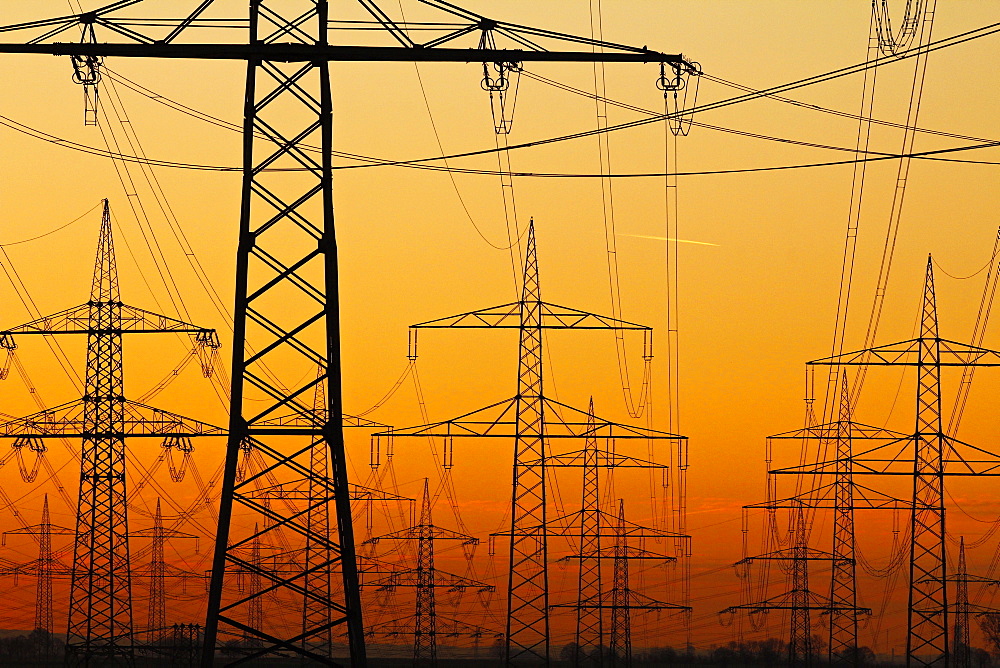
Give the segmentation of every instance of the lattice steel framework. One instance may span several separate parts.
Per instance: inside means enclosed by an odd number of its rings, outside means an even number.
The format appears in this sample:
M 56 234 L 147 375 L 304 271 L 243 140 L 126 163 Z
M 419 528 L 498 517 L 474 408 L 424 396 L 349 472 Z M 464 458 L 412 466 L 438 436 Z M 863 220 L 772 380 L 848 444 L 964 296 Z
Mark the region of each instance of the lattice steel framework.
M 0 425 L 0 436 L 36 439 L 57 436 L 82 436 L 83 442 L 67 638 L 67 662 L 76 665 L 99 663 L 131 665 L 133 658 L 131 572 L 127 510 L 125 436 L 160 436 L 168 438 L 221 434 L 220 429 L 126 400 L 124 393 L 122 338 L 125 333 L 188 333 L 194 337 L 196 348 L 219 347 L 215 331 L 126 305 L 121 301 L 108 200 L 104 200 L 96 263 L 88 303 L 11 329 L 0 331 L 0 345 L 13 351 L 15 335 L 84 334 L 87 338 L 87 360 L 84 397 L 79 401 Z
M 445 437 L 448 452 L 455 437 L 484 436 L 514 438 L 511 531 L 497 534 L 509 537 L 507 640 L 504 659 L 508 663 L 549 661 L 548 522 L 546 511 L 546 468 L 555 465 L 582 465 L 587 451 L 570 453 L 557 463 L 547 452 L 547 441 L 562 438 L 635 438 L 668 439 L 684 447 L 685 437 L 612 423 L 548 399 L 543 395 L 542 329 L 589 330 L 632 330 L 644 333 L 644 356 L 651 357 L 651 327 L 544 302 L 541 295 L 534 221 L 530 222 L 527 230 L 521 301 L 420 323 L 411 327 L 409 357 L 417 357 L 417 330 L 427 328 L 462 329 L 468 328 L 515 329 L 519 333 L 517 393 L 515 397 L 445 422 L 396 430 L 381 435 L 392 438 L 414 436 Z M 630 458 L 609 456 L 618 465 L 639 462 Z
M 955 597 L 951 607 L 955 615 L 952 640 L 952 654 L 953 664 L 959 668 L 972 668 L 973 649 L 971 645 L 970 621 L 972 616 L 995 615 L 1000 612 L 997 608 L 969 603 L 969 584 L 993 586 L 1000 585 L 1000 580 L 968 573 L 964 537 L 961 537 L 959 543 L 959 554 L 957 570 L 944 581 L 954 585 Z
M 194 575 L 166 563 L 165 548 L 168 539 L 187 538 L 197 539 L 195 535 L 164 526 L 160 499 L 158 497 L 151 527 L 129 533 L 131 538 L 150 538 L 149 559 L 148 565 L 133 570 L 133 576 L 148 577 L 148 603 L 146 633 L 146 645 L 154 651 L 161 650 L 171 631 L 167 623 L 166 599 L 167 595 L 166 583 L 168 578 L 190 578 Z
M 415 569 L 398 569 L 383 577 L 363 583 L 380 589 L 390 590 L 400 587 L 414 588 L 416 593 L 415 613 L 412 617 L 413 652 L 413 665 L 418 667 L 437 666 L 437 637 L 438 633 L 435 590 L 442 587 L 455 591 L 473 589 L 483 592 L 494 591 L 494 586 L 473 579 L 439 570 L 435 566 L 435 541 L 442 540 L 458 541 L 462 545 L 476 545 L 479 541 L 473 536 L 439 527 L 433 524 L 431 495 L 427 478 L 425 478 L 419 520 L 416 525 L 394 532 L 369 539 L 364 542 L 374 544 L 383 540 L 400 541 L 417 541 L 417 564 Z M 403 620 L 394 620 L 390 625 L 397 625 Z
M 273 627 L 257 628 L 245 619 L 253 597 L 233 595 L 226 583 L 248 566 L 243 549 L 259 536 L 248 528 L 263 518 L 274 520 L 262 530 L 313 539 L 333 555 L 322 568 L 340 567 L 344 579 L 343 595 L 329 600 L 305 587 L 307 572 L 262 572 L 265 594 L 309 598 L 334 610 L 333 626 L 347 625 L 353 666 L 363 668 L 365 657 L 340 417 L 341 413 L 338 284 L 332 189 L 332 106 L 329 82 L 329 61 L 417 61 L 493 63 L 505 67 L 525 62 L 650 62 L 698 75 L 701 71 L 681 56 L 493 20 L 440 0 L 420 0 L 421 5 L 448 18 L 420 44 L 374 0 L 358 0 L 357 6 L 378 23 L 390 45 L 331 44 L 328 39 L 329 7 L 326 0 L 251 0 L 247 24 L 249 39 L 246 43 L 190 43 L 183 40 L 194 30 L 215 25 L 206 14 L 214 0 L 191 1 L 192 9 L 177 19 L 163 18 L 144 26 L 124 19 L 121 12 L 141 0 L 118 0 L 94 11 L 0 27 L 0 32 L 29 36 L 27 43 L 0 43 L 0 53 L 40 53 L 73 56 L 86 81 L 99 80 L 100 58 L 109 56 L 243 60 L 247 65 L 244 117 L 243 182 L 237 260 L 231 411 L 219 526 L 205 633 L 204 666 L 214 661 L 220 624 L 228 631 L 253 635 L 263 641 L 258 655 L 284 650 L 329 665 L 332 661 L 306 649 L 314 639 L 321 641 L 328 627 L 324 625 L 294 632 Z M 335 507 L 336 536 L 312 536 L 305 511 L 265 508 L 245 494 L 253 480 L 235 481 L 241 449 L 251 447 L 270 460 L 269 470 L 305 476 L 309 451 L 318 441 L 329 445 L 332 475 L 326 489 Z M 307 416 L 311 408 L 302 399 L 318 380 L 287 386 L 267 373 L 266 368 L 287 368 L 304 362 L 324 367 L 329 389 L 327 422 L 298 427 L 267 427 L 261 423 L 287 409 Z M 510 636 L 518 655 L 547 658 L 547 630 L 538 632 L 519 622 Z M 54 40 L 66 32 L 83 27 L 85 40 L 67 42 Z M 536 614 L 545 608 L 541 598 L 531 594 L 524 597 Z M 266 398 L 266 403 L 245 404 L 248 389 Z M 568 47 L 600 46 L 601 50 L 564 50 Z
M 911 521 L 908 612 L 907 666 L 947 666 L 950 654 L 946 573 L 944 481 L 945 476 L 1000 476 L 1000 456 L 946 435 L 942 429 L 940 376 L 942 367 L 1000 366 L 1000 352 L 941 338 L 935 296 L 932 259 L 928 257 L 921 303 L 921 325 L 919 338 L 847 353 L 810 362 L 815 365 L 853 366 L 914 366 L 917 372 L 916 430 L 914 434 L 855 455 L 850 461 L 850 475 L 901 475 L 913 477 L 913 495 L 910 505 Z M 838 461 L 826 461 L 813 466 L 779 469 L 773 473 L 827 475 L 837 471 Z M 913 445 L 913 459 L 902 457 L 900 446 L 909 442 Z
M 603 662 L 603 615 L 601 609 L 585 607 L 584 602 L 601 594 L 601 560 L 580 558 L 577 598 L 576 641 L 574 663 L 580 666 L 590 664 L 600 666 Z M 582 510 L 580 540 L 581 554 L 599 553 L 601 548 L 600 541 L 600 493 L 598 463 L 599 453 L 597 439 L 589 435 L 585 442 L 583 471 Z M 594 412 L 593 398 L 591 398 L 588 413 L 592 423 Z M 586 653 L 588 646 L 592 651 Z
M 72 573 L 72 569 L 61 562 L 54 554 L 52 548 L 52 535 L 75 535 L 75 530 L 67 527 L 62 527 L 51 523 L 47 493 L 44 497 L 40 524 L 3 532 L 4 541 L 8 535 L 30 535 L 35 537 L 38 542 L 38 558 L 30 562 L 0 568 L 0 575 L 14 575 L 15 579 L 22 574 L 32 575 L 37 577 L 34 628 L 47 632 L 46 656 L 52 646 L 52 635 L 54 631 L 52 584 L 55 577 L 69 577 Z
M 658 600 L 633 589 L 630 582 L 629 565 L 630 561 L 675 562 L 676 557 L 656 553 L 630 544 L 632 540 L 648 538 L 669 538 L 676 542 L 683 537 L 673 533 L 653 530 L 628 522 L 625 517 L 623 500 L 619 500 L 618 510 L 615 514 L 598 511 L 598 528 L 603 521 L 605 528 L 597 529 L 597 537 L 611 539 L 611 548 L 601 548 L 597 551 L 572 555 L 566 558 L 591 560 L 599 563 L 606 560 L 612 561 L 613 571 L 611 590 L 601 590 L 589 597 L 571 604 L 558 604 L 551 607 L 571 607 L 593 611 L 602 618 L 605 610 L 610 610 L 611 626 L 608 660 L 611 666 L 631 666 L 632 656 L 632 611 L 663 611 L 689 613 L 690 607 Z M 571 535 L 566 531 L 548 529 L 549 535 Z M 583 513 L 577 513 L 578 526 L 574 522 L 573 531 L 584 522 Z M 599 638 L 596 650 L 600 656 L 603 652 L 603 638 Z M 559 518 L 553 524 L 560 527 L 568 518 Z M 603 662 L 603 656 L 598 660 Z
M 582 468 L 582 502 L 579 514 L 579 552 L 560 560 L 579 560 L 579 581 L 577 590 L 574 665 L 603 665 L 605 657 L 604 609 L 592 603 L 602 600 L 602 562 L 608 558 L 608 550 L 602 547 L 602 521 L 600 469 L 614 470 L 620 468 L 660 469 L 665 474 L 669 466 L 624 456 L 600 447 L 596 435 L 598 422 L 594 412 L 594 403 L 592 397 L 588 409 L 588 427 L 583 450 L 548 456 L 548 468 Z M 619 530 L 624 529 L 618 521 L 615 525 L 611 558 L 616 559 L 624 555 L 630 558 L 661 558 L 664 563 L 677 559 L 634 549 L 626 544 L 619 550 Z M 567 603 L 551 607 L 570 607 Z

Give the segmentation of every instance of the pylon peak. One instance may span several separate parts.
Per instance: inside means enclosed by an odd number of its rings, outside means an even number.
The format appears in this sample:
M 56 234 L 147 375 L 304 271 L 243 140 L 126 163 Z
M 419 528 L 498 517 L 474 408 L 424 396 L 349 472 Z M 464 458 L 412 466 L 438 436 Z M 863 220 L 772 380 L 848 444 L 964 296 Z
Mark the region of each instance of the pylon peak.
M 94 272 L 93 276 L 90 301 L 100 303 L 116 302 L 120 301 L 117 270 L 112 231 L 109 200 L 104 198 L 103 203 L 102 220 L 100 228 Z

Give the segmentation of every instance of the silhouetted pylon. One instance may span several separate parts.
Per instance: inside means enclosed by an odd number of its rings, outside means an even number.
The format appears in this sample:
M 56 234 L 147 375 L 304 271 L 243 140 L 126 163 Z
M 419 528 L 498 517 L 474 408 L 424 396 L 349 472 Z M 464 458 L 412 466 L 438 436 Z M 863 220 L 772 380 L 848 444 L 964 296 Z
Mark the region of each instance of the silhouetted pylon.
M 51 636 L 54 632 L 53 605 L 53 577 L 67 577 L 71 575 L 71 569 L 54 556 L 52 548 L 52 535 L 74 535 L 74 529 L 51 524 L 48 495 L 44 494 L 41 523 L 4 532 L 3 538 L 9 535 L 31 535 L 36 537 L 39 547 L 37 559 L 28 563 L 0 568 L 0 575 L 17 575 L 26 574 L 33 575 L 37 578 L 34 628 L 47 632 L 51 645 Z
M 846 353 L 810 362 L 811 365 L 854 366 L 915 366 L 917 370 L 916 433 L 853 456 L 850 461 L 851 475 L 911 475 L 913 483 L 910 505 L 910 539 L 907 659 L 908 666 L 945 666 L 949 664 L 950 651 L 946 573 L 944 479 L 948 475 L 1000 476 L 1000 456 L 965 443 L 944 433 L 941 418 L 941 367 L 1000 366 L 1000 352 L 940 338 L 932 259 L 928 255 L 921 304 L 920 338 Z M 827 461 L 812 465 L 785 468 L 774 473 L 828 475 L 836 472 L 838 461 Z M 900 443 L 912 442 L 913 457 L 905 460 L 898 451 Z
M 220 347 L 214 331 L 127 305 L 121 301 L 108 200 L 104 200 L 96 263 L 89 300 L 85 304 L 0 332 L 0 346 L 13 351 L 15 335 L 87 334 L 87 360 L 83 399 L 0 425 L 0 436 L 20 438 L 82 437 L 81 470 L 67 637 L 67 662 L 86 666 L 93 660 L 129 664 L 133 663 L 133 622 L 127 510 L 125 437 L 169 438 L 222 434 L 221 429 L 125 399 L 121 337 L 127 333 L 188 333 L 194 337 L 196 350 Z
M 161 647 L 165 643 L 171 630 L 167 623 L 166 596 L 166 579 L 193 577 L 193 574 L 167 564 L 165 557 L 165 548 L 167 539 L 185 538 L 198 538 L 194 535 L 164 526 L 160 500 L 158 497 L 153 518 L 153 525 L 149 528 L 131 532 L 130 537 L 151 539 L 149 550 L 149 561 L 147 565 L 133 570 L 133 576 L 145 577 L 149 578 L 148 591 L 149 597 L 146 632 L 147 642 L 150 646 Z
M 415 612 L 412 618 L 413 650 L 413 663 L 415 667 L 437 665 L 437 619 L 435 589 L 442 587 L 454 590 L 476 589 L 480 591 L 493 591 L 493 586 L 473 579 L 439 570 L 435 567 L 435 540 L 458 540 L 463 545 L 475 545 L 479 540 L 470 535 L 437 527 L 433 522 L 429 483 L 426 478 L 424 482 L 419 523 L 405 529 L 369 539 L 366 543 L 375 543 L 386 540 L 417 541 L 417 565 L 415 569 L 398 569 L 386 576 L 362 584 L 382 589 L 393 589 L 397 587 L 415 588 L 416 594 Z M 399 626 L 401 620 L 394 620 L 388 623 L 393 628 Z
M 429 321 L 411 326 L 409 359 L 417 357 L 417 330 L 429 328 L 460 329 L 513 329 L 519 332 L 517 396 L 448 421 L 378 434 L 390 438 L 413 436 L 445 438 L 446 452 L 450 452 L 454 437 L 500 437 L 514 440 L 511 530 L 494 535 L 509 537 L 507 629 L 504 657 L 507 664 L 549 660 L 549 608 L 547 541 L 551 534 L 546 507 L 546 468 L 551 465 L 546 443 L 557 438 L 585 439 L 588 435 L 605 438 L 658 438 L 684 442 L 683 436 L 634 428 L 598 419 L 589 427 L 587 413 L 547 398 L 543 394 L 542 331 L 548 329 L 577 330 L 632 330 L 644 332 L 644 357 L 651 357 L 651 328 L 542 301 L 534 223 L 528 225 L 521 297 L 520 301 Z

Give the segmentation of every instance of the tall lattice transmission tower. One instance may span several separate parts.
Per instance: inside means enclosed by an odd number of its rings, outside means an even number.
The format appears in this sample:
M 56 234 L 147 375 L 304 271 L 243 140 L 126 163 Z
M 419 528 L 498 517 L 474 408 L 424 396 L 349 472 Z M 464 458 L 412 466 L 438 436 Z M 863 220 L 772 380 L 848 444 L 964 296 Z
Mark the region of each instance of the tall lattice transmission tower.
M 168 539 L 188 538 L 197 539 L 195 535 L 164 526 L 160 498 L 156 502 L 152 527 L 131 532 L 130 538 L 150 538 L 149 562 L 141 567 L 133 568 L 132 576 L 148 578 L 148 603 L 145 633 L 145 644 L 154 652 L 162 652 L 171 632 L 167 619 L 167 581 L 192 577 L 193 573 L 188 573 L 167 563 L 165 550 Z
M 912 666 L 947 666 L 951 653 L 947 575 L 944 480 L 949 476 L 999 476 L 1000 455 L 972 446 L 944 433 L 941 416 L 941 371 L 945 367 L 1000 366 L 1000 352 L 940 338 L 932 259 L 928 257 L 921 300 L 920 337 L 870 348 L 809 362 L 814 365 L 847 366 L 912 366 L 916 368 L 916 428 L 913 434 L 854 455 L 850 461 L 850 475 L 907 475 L 912 477 L 912 497 L 909 501 L 910 525 L 907 642 L 907 663 Z M 774 473 L 822 475 L 835 474 L 839 463 L 837 460 L 780 469 Z
M 782 562 L 786 558 L 792 563 L 793 578 L 800 581 L 793 587 L 800 597 L 791 611 L 794 621 L 790 629 L 798 635 L 791 638 L 791 661 L 807 662 L 804 649 L 811 641 L 811 623 L 807 616 L 811 610 L 819 612 L 829 625 L 828 646 L 829 660 L 832 665 L 857 665 L 862 659 L 859 653 L 858 633 L 859 621 L 871 613 L 870 609 L 858 605 L 854 513 L 859 510 L 907 511 L 911 506 L 910 502 L 862 485 L 853 479 L 851 465 L 855 444 L 898 441 L 904 434 L 853 420 L 847 371 L 841 375 L 838 420 L 829 423 L 813 425 L 769 437 L 767 461 L 771 461 L 774 442 L 790 441 L 804 446 L 815 442 L 817 452 L 832 446 L 836 454 L 836 465 L 832 482 L 803 491 L 793 496 L 745 506 L 749 510 L 760 509 L 770 514 L 780 509 L 790 512 L 796 544 L 791 551 L 780 551 L 772 555 Z M 808 550 L 801 552 L 808 545 L 814 516 L 819 511 L 833 511 L 831 551 L 823 555 L 831 564 L 830 596 L 810 602 L 804 594 L 808 589 L 804 580 L 808 575 Z M 751 603 L 745 610 L 752 612 L 766 612 L 770 607 Z M 770 474 L 769 490 L 774 488 L 775 480 Z M 743 562 L 744 567 L 759 558 Z
M 451 591 L 463 591 L 471 589 L 481 592 L 492 591 L 495 586 L 468 577 L 441 570 L 435 566 L 435 543 L 442 540 L 455 541 L 464 546 L 476 545 L 479 541 L 474 536 L 436 526 L 433 522 L 432 511 L 432 502 L 427 478 L 425 479 L 418 523 L 413 526 L 370 539 L 365 542 L 374 543 L 385 541 L 415 541 L 417 548 L 417 562 L 415 568 L 400 568 L 385 576 L 368 581 L 364 585 L 380 589 L 413 588 L 416 594 L 415 613 L 409 617 L 389 621 L 385 630 L 396 635 L 401 627 L 411 627 L 413 639 L 413 666 L 437 666 L 438 617 L 435 591 L 441 588 Z M 376 627 L 372 632 L 379 635 L 382 631 Z
M 624 506 L 620 505 L 617 517 L 604 509 L 602 498 L 612 496 L 614 489 L 602 491 L 600 471 L 604 469 L 609 477 L 617 469 L 657 469 L 666 476 L 669 466 L 623 455 L 600 445 L 596 434 L 597 424 L 592 397 L 588 410 L 588 433 L 582 450 L 549 456 L 547 464 L 550 468 L 572 467 L 582 469 L 582 495 L 580 511 L 570 518 L 578 529 L 579 550 L 559 560 L 578 561 L 578 581 L 576 601 L 569 603 L 555 603 L 552 608 L 575 609 L 576 623 L 573 661 L 575 665 L 602 665 L 606 658 L 613 661 L 625 660 L 623 642 L 614 642 L 631 636 L 631 610 L 615 604 L 615 596 L 627 588 L 635 597 L 643 594 L 621 583 L 627 583 L 628 564 L 620 561 L 638 560 L 663 564 L 676 562 L 676 556 L 660 554 L 629 544 L 629 538 L 649 538 L 650 529 L 624 525 Z M 685 606 L 670 605 L 648 598 L 649 605 L 640 609 L 653 610 L 688 610 Z M 609 561 L 613 562 L 613 581 L 610 600 L 602 567 Z M 611 628 L 612 650 L 619 650 L 615 657 L 605 657 L 606 628 Z M 551 526 L 548 533 L 565 537 L 566 531 L 553 531 Z M 653 532 L 654 539 L 662 540 L 667 533 Z M 611 610 L 612 624 L 606 624 L 606 610 Z M 560 518 L 549 524 L 562 524 L 565 518 Z M 619 621 L 616 634 L 614 619 L 616 615 Z M 621 625 L 627 616 L 629 624 Z M 629 662 L 631 653 L 629 641 Z
M 100 661 L 131 663 L 133 659 L 133 618 L 127 499 L 126 437 L 179 438 L 222 435 L 220 428 L 125 399 L 122 339 L 125 334 L 171 333 L 191 335 L 195 348 L 219 348 L 215 331 L 125 304 L 121 301 L 108 200 L 104 200 L 95 269 L 88 302 L 22 325 L 0 331 L 0 346 L 14 351 L 16 338 L 25 335 L 86 335 L 87 355 L 84 398 L 48 410 L 0 424 L 0 436 L 26 441 L 50 438 L 81 437 L 83 441 L 67 635 L 67 662 L 82 665 Z
M 644 333 L 644 357 L 652 356 L 650 327 L 542 301 L 534 224 L 532 220 L 527 229 L 522 300 L 412 325 L 409 355 L 412 360 L 417 354 L 417 331 L 429 328 L 458 329 L 510 329 L 519 332 L 517 394 L 511 398 L 444 422 L 394 430 L 385 437 L 437 437 L 445 440 L 445 457 L 450 460 L 455 437 L 485 437 L 513 439 L 514 447 L 510 530 L 496 534 L 509 538 L 505 662 L 549 661 L 549 625 L 548 540 L 551 535 L 564 535 L 570 525 L 575 534 L 581 533 L 583 514 L 578 514 L 572 524 L 564 517 L 556 530 L 547 513 L 547 469 L 561 465 L 583 466 L 586 451 L 565 454 L 562 460 L 548 451 L 548 443 L 562 439 L 599 440 L 608 443 L 627 439 L 665 440 L 686 452 L 685 437 L 611 422 L 546 397 L 543 392 L 543 330 L 630 330 Z M 636 466 L 639 460 L 611 457 L 606 465 Z M 663 531 L 652 531 L 650 537 L 688 540 L 684 537 Z
M 330 565 L 339 565 L 344 586 L 336 598 L 321 601 L 335 610 L 334 624 L 347 626 L 352 663 L 359 668 L 366 662 L 342 428 L 339 272 L 333 201 L 333 97 L 330 84 L 330 61 L 370 61 L 480 63 L 508 70 L 528 62 L 625 62 L 661 64 L 679 74 L 700 75 L 700 69 L 682 56 L 550 31 L 487 17 L 440 0 L 419 0 L 420 9 L 440 19 L 416 43 L 388 3 L 366 0 L 348 4 L 377 26 L 358 26 L 359 43 L 352 43 L 347 32 L 338 33 L 338 43 L 330 42 L 331 6 L 327 0 L 254 0 L 244 20 L 220 13 L 223 3 L 193 0 L 173 18 L 166 11 L 150 24 L 139 25 L 128 15 L 133 2 L 115 2 L 93 11 L 3 26 L 10 42 L 0 44 L 0 53 L 41 53 L 71 56 L 76 80 L 85 86 L 89 111 L 95 107 L 103 57 L 186 58 L 241 61 L 246 64 L 242 192 L 236 258 L 233 359 L 229 435 L 204 639 L 203 663 L 208 667 L 215 658 L 220 630 L 253 634 L 263 642 L 259 653 L 292 652 L 329 666 L 331 659 L 308 652 L 304 638 L 325 633 L 327 628 L 293 629 L 269 617 L 258 628 L 250 621 L 255 599 L 237 595 L 229 583 L 248 567 L 245 547 L 257 538 L 251 529 L 272 512 L 277 521 L 259 531 L 292 529 L 300 538 L 310 534 L 303 515 L 288 506 L 266 511 L 235 477 L 244 448 L 256 449 L 276 473 L 298 476 L 307 468 L 309 445 L 319 440 L 329 445 L 332 473 L 325 492 L 334 506 L 336 538 L 317 537 L 334 555 Z M 302 364 L 323 366 L 329 389 L 327 420 L 294 427 L 268 427 L 259 423 L 287 410 L 307 415 L 311 410 L 306 399 L 316 380 L 304 378 L 290 383 L 268 376 L 267 368 L 293 369 Z M 292 576 L 286 563 L 272 571 L 266 562 L 260 575 L 268 582 L 261 595 L 320 598 L 303 590 L 304 569 Z M 221 31 L 233 41 L 207 43 L 190 37 L 203 29 L 217 37 L 215 17 L 247 30 Z M 544 645 L 529 627 L 518 627 L 514 636 L 532 655 Z M 537 609 L 537 599 L 532 595 L 528 606 Z
M 52 547 L 52 535 L 74 535 L 74 529 L 52 524 L 49 510 L 48 495 L 44 494 L 41 523 L 3 532 L 4 543 L 8 535 L 31 535 L 38 541 L 38 558 L 29 562 L 0 568 L 0 575 L 33 575 L 36 579 L 36 594 L 34 628 L 46 631 L 48 642 L 46 648 L 47 653 L 52 645 L 52 635 L 55 629 L 53 614 L 53 578 L 68 578 L 72 572 L 71 568 L 63 563 L 55 554 Z

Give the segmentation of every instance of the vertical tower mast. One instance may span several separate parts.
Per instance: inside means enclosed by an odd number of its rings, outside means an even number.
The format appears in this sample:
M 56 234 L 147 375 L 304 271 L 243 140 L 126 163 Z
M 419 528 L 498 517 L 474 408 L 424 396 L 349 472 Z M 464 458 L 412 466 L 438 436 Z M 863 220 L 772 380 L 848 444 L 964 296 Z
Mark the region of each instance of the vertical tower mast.
M 128 305 L 121 302 L 108 199 L 104 201 L 95 267 L 89 299 L 85 304 L 0 332 L 0 346 L 12 351 L 16 335 L 86 334 L 87 358 L 84 398 L 37 414 L 0 424 L 0 436 L 33 439 L 75 436 L 83 439 L 67 633 L 67 664 L 87 665 L 91 662 L 131 665 L 134 660 L 133 621 L 127 509 L 125 436 L 170 438 L 219 434 L 218 428 L 125 399 L 121 345 L 124 333 L 184 332 L 194 335 L 196 346 L 219 347 L 214 331 Z
M 425 478 L 418 532 L 417 543 L 418 549 L 415 624 L 413 654 L 414 666 L 435 666 L 437 662 L 437 648 L 436 644 L 437 628 L 435 598 L 434 527 L 432 522 L 430 497 L 427 478 Z
M 375 543 L 385 540 L 417 542 L 417 568 L 396 570 L 363 585 L 391 589 L 402 586 L 416 588 L 415 612 L 411 617 L 391 622 L 373 629 L 373 634 L 394 633 L 401 629 L 413 635 L 413 666 L 437 666 L 437 647 L 438 617 L 436 609 L 435 589 L 441 587 L 456 590 L 474 588 L 482 592 L 495 590 L 493 585 L 436 569 L 434 561 L 436 540 L 453 540 L 465 545 L 475 545 L 479 540 L 470 535 L 441 528 L 433 524 L 431 498 L 427 479 L 425 479 L 419 521 L 416 525 L 394 532 L 369 539 L 366 543 Z M 455 620 L 445 620 L 446 624 L 457 631 L 462 627 L 473 628 L 468 624 Z
M 957 575 L 955 579 L 956 590 L 954 635 L 953 642 L 955 662 L 959 668 L 969 668 L 971 663 L 970 615 L 970 609 L 968 593 L 969 578 L 967 568 L 964 537 L 960 537 L 960 542 Z
M 54 631 L 54 624 L 52 612 L 52 590 L 53 560 L 51 538 L 52 532 L 47 493 L 44 498 L 42 515 L 39 531 L 38 579 L 37 584 L 35 614 L 35 629 L 43 629 L 47 634 L 49 643 L 51 643 L 51 635 Z
M 332 608 L 325 603 L 333 596 L 333 570 L 329 566 L 331 559 L 330 549 L 326 542 L 330 536 L 330 513 L 327 487 L 330 474 L 329 444 L 321 439 L 311 445 L 308 479 L 308 506 L 306 522 L 308 531 L 305 548 L 304 563 L 306 573 L 304 585 L 308 594 L 303 597 L 303 649 L 327 657 L 331 656 L 333 641 Z M 328 410 L 324 372 L 321 365 L 317 371 L 317 378 L 313 398 L 313 414 L 319 423 L 327 423 Z M 321 536 L 325 540 L 315 540 Z
M 622 666 L 630 668 L 632 656 L 631 621 L 631 599 L 629 585 L 629 559 L 624 516 L 624 501 L 619 499 L 619 507 L 615 532 L 613 560 L 613 582 L 611 611 L 612 621 L 610 655 L 612 666 Z
M 914 505 L 911 518 L 910 581 L 909 591 L 907 653 L 909 662 L 927 663 L 926 653 L 931 652 L 933 657 L 943 654 L 947 663 L 948 639 L 946 573 L 943 443 L 940 385 L 941 356 L 932 262 L 928 256 L 922 305 L 921 332 L 917 357 L 917 399 L 913 493 Z
M 203 665 L 213 663 L 220 623 L 261 640 L 260 656 L 274 650 L 290 650 L 328 666 L 333 664 L 327 651 L 312 651 L 328 645 L 332 627 L 345 625 L 352 664 L 357 668 L 366 664 L 354 536 L 348 491 L 342 416 L 339 292 L 332 184 L 332 103 L 328 59 L 292 62 L 254 58 L 248 60 L 244 114 L 243 189 L 236 285 L 233 367 L 229 438 L 208 607 Z M 324 481 L 312 477 L 307 512 L 264 525 L 262 533 L 290 530 L 306 540 L 308 564 L 295 574 L 247 564 L 241 548 L 261 537 L 255 532 L 247 537 L 250 521 L 272 514 L 251 498 L 256 476 L 236 481 L 241 446 L 258 450 L 276 476 L 306 477 L 317 447 L 328 450 L 330 474 Z M 279 42 L 319 49 L 328 47 L 329 8 L 327 0 L 252 0 L 250 7 L 250 45 L 261 46 Z M 259 595 L 282 592 L 305 599 L 301 633 L 279 629 L 275 619 L 256 616 Z M 266 367 L 285 368 L 300 362 L 322 369 L 318 377 L 287 387 L 269 375 Z M 225 592 L 226 581 L 241 570 L 254 570 L 262 582 L 261 591 L 233 597 Z M 321 383 L 330 388 L 322 414 L 315 413 L 305 399 Z M 304 417 L 298 425 L 268 426 L 265 421 L 290 410 Z M 322 532 L 322 514 L 332 500 L 337 533 Z M 335 590 L 322 582 L 321 571 L 339 570 L 344 586 Z M 257 393 L 264 401 L 248 401 L 248 392 Z M 303 151 L 303 145 L 319 146 L 318 152 Z
M 149 641 L 154 644 L 166 637 L 166 600 L 165 577 L 165 534 L 162 518 L 160 499 L 157 499 L 151 538 L 152 540 L 150 562 L 149 605 L 147 625 L 148 631 L 151 635 Z
M 921 302 L 921 325 L 919 338 L 874 347 L 813 361 L 808 364 L 840 366 L 915 366 L 917 370 L 916 432 L 908 436 L 870 450 L 862 456 L 852 456 L 849 462 L 850 475 L 912 475 L 912 496 L 908 501 L 911 523 L 908 612 L 907 665 L 946 666 L 950 660 L 946 574 L 944 480 L 945 475 L 997 476 L 1000 455 L 967 444 L 944 434 L 941 419 L 941 367 L 1000 366 L 1000 352 L 941 338 L 939 332 L 932 259 L 928 256 Z M 827 462 L 779 469 L 773 473 L 827 475 L 837 471 L 842 462 Z M 904 459 L 896 452 L 890 454 L 879 451 L 904 441 L 913 443 L 913 459 Z M 948 460 L 956 464 L 951 472 L 945 467 L 946 451 Z
M 545 448 L 542 394 L 542 318 L 537 253 L 533 223 L 528 229 L 520 310 L 518 384 L 513 474 L 513 486 L 508 593 L 507 644 L 505 660 L 509 663 L 519 655 L 524 654 L 548 661 L 549 651 L 547 544 L 544 532 L 525 536 L 522 527 L 546 526 Z
M 854 512 L 854 485 L 851 470 L 852 445 L 851 438 L 851 409 L 848 379 L 845 370 L 842 380 L 839 415 L 835 433 L 836 437 L 837 463 L 834 484 L 834 528 L 832 549 L 833 559 L 832 563 L 829 656 L 832 663 L 845 663 L 851 665 L 856 663 L 858 629 L 857 610 Z
M 67 638 L 68 660 L 86 665 L 90 656 L 121 657 L 132 663 L 132 619 L 131 572 L 129 559 L 124 428 L 124 387 L 122 369 L 122 310 L 111 230 L 110 209 L 105 199 L 94 275 L 88 305 L 87 361 L 84 399 L 84 432 L 81 462 L 81 477 L 69 609 L 69 624 Z
M 579 580 L 577 602 L 575 665 L 583 665 L 589 655 L 591 663 L 599 666 L 603 664 L 603 612 L 601 608 L 586 606 L 585 602 L 596 600 L 601 596 L 601 560 L 597 558 L 585 558 L 581 555 L 599 555 L 601 551 L 600 532 L 600 493 L 598 471 L 599 449 L 595 433 L 594 402 L 591 396 L 588 411 L 588 433 L 585 440 L 583 470 L 583 500 L 581 514 Z M 584 651 L 591 647 L 589 654 Z

